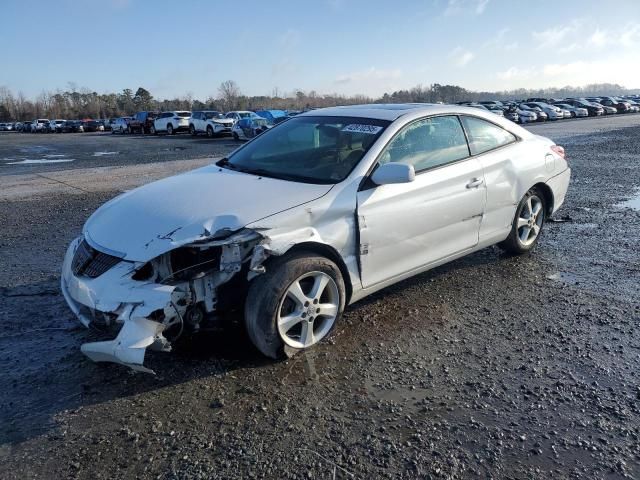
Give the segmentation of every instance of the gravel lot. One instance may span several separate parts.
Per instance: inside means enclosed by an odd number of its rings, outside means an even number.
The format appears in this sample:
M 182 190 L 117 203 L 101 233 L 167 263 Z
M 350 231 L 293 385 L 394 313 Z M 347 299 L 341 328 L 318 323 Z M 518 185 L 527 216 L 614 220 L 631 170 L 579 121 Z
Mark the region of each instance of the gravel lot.
M 640 478 L 640 217 L 640 167 L 640 115 L 533 125 L 530 130 L 558 140 L 567 151 L 575 176 L 565 206 L 547 227 L 534 253 L 516 259 L 491 248 L 396 285 L 348 308 L 331 341 L 282 363 L 265 360 L 252 350 L 240 325 L 232 320 L 223 330 L 199 335 L 173 354 L 148 354 L 148 363 L 159 375 L 135 374 L 120 366 L 93 364 L 78 349 L 92 334 L 79 326 L 58 291 L 58 273 L 65 248 L 94 209 L 119 192 L 155 178 L 198 166 L 235 148 L 231 140 L 187 137 L 118 137 L 107 134 L 34 135 L 0 134 L 0 392 L 0 478 L 346 478 Z M 75 159 L 64 163 L 14 163 L 27 159 Z

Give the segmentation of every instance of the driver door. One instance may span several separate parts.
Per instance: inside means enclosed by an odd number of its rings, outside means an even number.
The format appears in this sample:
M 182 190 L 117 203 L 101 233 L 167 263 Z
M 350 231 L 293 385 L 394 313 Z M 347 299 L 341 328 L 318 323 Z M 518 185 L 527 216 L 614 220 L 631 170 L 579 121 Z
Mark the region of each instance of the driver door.
M 389 143 L 379 158 L 379 163 L 396 162 L 412 164 L 416 172 L 415 180 L 409 183 L 374 186 L 358 192 L 357 201 L 362 285 L 366 288 L 413 272 L 438 261 L 472 248 L 478 243 L 479 230 L 486 199 L 486 192 L 482 167 L 478 160 L 471 157 L 464 132 L 457 116 L 438 116 L 415 121 L 405 127 Z

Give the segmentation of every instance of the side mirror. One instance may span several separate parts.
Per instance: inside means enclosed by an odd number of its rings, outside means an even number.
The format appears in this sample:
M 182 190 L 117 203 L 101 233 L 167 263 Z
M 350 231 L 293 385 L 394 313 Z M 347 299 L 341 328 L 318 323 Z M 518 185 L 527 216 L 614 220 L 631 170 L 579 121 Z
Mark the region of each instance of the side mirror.
M 374 172 L 371 179 L 376 185 L 395 184 L 408 183 L 415 180 L 415 171 L 414 166 L 400 163 L 387 163 L 378 167 Z

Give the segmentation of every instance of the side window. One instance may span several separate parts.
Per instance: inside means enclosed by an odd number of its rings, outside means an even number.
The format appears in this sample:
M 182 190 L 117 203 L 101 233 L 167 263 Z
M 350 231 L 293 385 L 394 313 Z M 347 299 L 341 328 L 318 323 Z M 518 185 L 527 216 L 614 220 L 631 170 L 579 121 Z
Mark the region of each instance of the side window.
M 474 117 L 463 116 L 462 121 L 468 137 L 470 149 L 473 155 L 480 154 L 515 142 L 518 138 L 510 132 L 488 121 Z
M 397 162 L 413 165 L 416 172 L 425 170 L 460 160 L 469 156 L 469 150 L 463 129 L 457 116 L 439 116 L 416 121 L 406 126 L 385 148 L 381 155 L 379 163 Z

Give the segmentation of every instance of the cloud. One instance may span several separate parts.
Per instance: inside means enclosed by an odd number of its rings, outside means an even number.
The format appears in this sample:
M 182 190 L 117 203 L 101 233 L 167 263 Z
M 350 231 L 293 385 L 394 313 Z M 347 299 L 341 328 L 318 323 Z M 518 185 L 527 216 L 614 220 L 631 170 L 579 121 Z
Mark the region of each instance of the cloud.
M 582 23 L 580 20 L 574 20 L 568 25 L 552 27 L 548 29 L 540 31 L 536 31 L 532 33 L 533 40 L 537 43 L 537 48 L 541 49 L 548 48 L 554 48 L 558 46 L 578 31 Z
M 397 90 L 402 87 L 401 83 L 404 76 L 404 72 L 398 68 L 383 69 L 372 66 L 368 68 L 340 75 L 335 77 L 329 89 L 336 93 L 351 95 L 357 94 L 375 97 L 381 95 L 385 92 L 391 92 Z
M 489 2 L 489 0 L 478 0 L 476 7 L 475 12 L 477 15 L 481 15 L 484 11 Z
M 598 27 L 595 32 L 589 37 L 588 43 L 596 47 L 601 47 L 605 45 L 609 42 L 609 38 L 607 32 L 600 30 Z
M 529 77 L 534 74 L 534 70 L 531 68 L 526 68 L 522 69 L 517 67 L 511 67 L 506 70 L 501 72 L 498 72 L 497 77 L 502 80 L 508 80 L 506 81 L 517 79 L 521 79 Z
M 473 59 L 475 55 L 470 51 L 466 50 L 459 46 L 452 50 L 449 56 L 457 67 L 464 67 Z
M 444 16 L 454 16 L 464 14 L 470 14 L 481 15 L 485 10 L 490 0 L 448 0 L 447 5 L 443 13 Z
M 402 76 L 402 71 L 398 69 L 386 70 L 382 69 L 378 69 L 375 67 L 371 67 L 368 69 L 338 76 L 333 83 L 340 84 L 345 84 L 373 80 L 380 80 L 397 79 Z
M 499 30 L 496 34 L 484 43 L 482 47 L 484 49 L 496 49 L 508 51 L 512 51 L 517 49 L 519 45 L 518 42 L 505 43 L 507 39 L 508 35 L 512 30 L 509 28 L 504 28 Z

